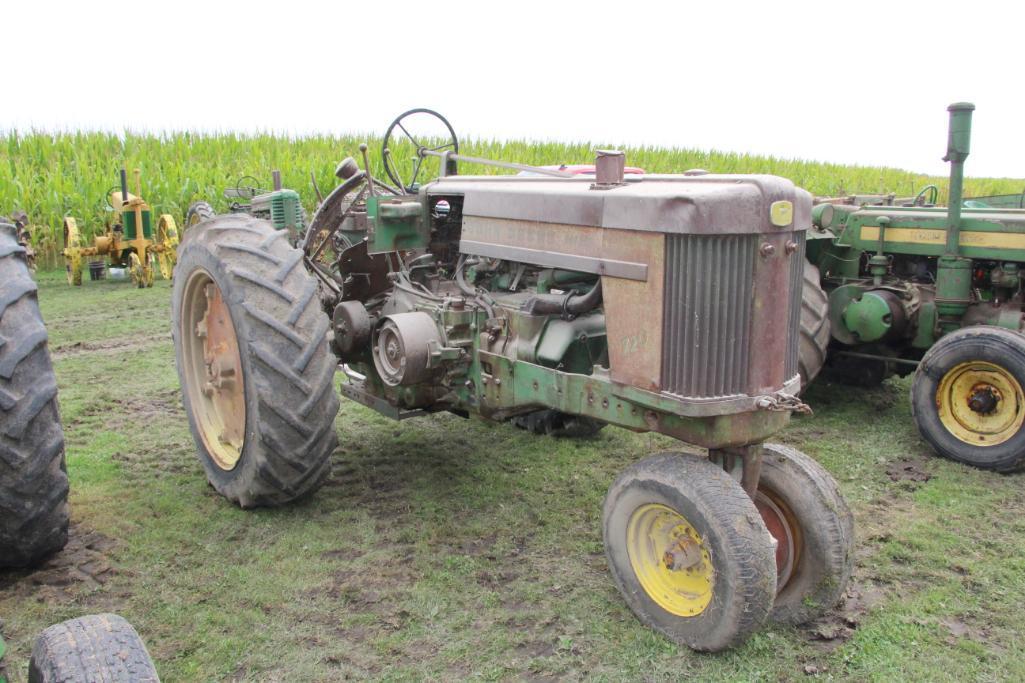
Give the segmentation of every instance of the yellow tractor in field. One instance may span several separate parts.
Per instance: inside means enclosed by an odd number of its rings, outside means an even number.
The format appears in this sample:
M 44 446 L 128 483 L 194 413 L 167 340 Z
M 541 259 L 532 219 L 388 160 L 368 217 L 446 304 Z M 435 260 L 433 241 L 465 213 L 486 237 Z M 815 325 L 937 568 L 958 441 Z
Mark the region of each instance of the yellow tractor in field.
M 109 202 L 111 207 L 120 213 L 120 221 L 107 225 L 105 233 L 94 237 L 90 246 L 86 246 L 75 218 L 69 216 L 64 219 L 64 254 L 69 285 L 82 285 L 83 257 L 109 256 L 109 266 L 123 268 L 129 272 L 132 282 L 140 288 L 153 286 L 155 265 L 165 280 L 170 280 L 177 257 L 179 238 L 176 223 L 170 214 L 159 215 L 154 235 L 150 206 L 141 198 L 140 170 L 135 168 L 136 194 L 128 193 L 126 172 L 123 168 L 120 173 L 121 189 L 110 192 Z M 104 267 L 102 262 L 90 263 L 91 276 L 98 264 L 101 275 Z

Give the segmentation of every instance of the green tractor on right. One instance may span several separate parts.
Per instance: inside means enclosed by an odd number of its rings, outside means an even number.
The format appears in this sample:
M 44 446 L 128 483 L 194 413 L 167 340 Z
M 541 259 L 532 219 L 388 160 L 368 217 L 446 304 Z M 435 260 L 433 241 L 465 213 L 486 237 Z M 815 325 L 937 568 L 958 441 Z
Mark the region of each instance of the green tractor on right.
M 935 207 L 912 201 L 910 206 L 862 206 L 822 203 L 813 208 L 814 229 L 808 232 L 807 255 L 811 265 L 817 267 L 827 299 L 830 336 L 826 373 L 840 380 L 869 386 L 893 375 L 914 374 L 911 396 L 912 415 L 923 438 L 942 456 L 980 468 L 1007 473 L 1025 466 L 1025 295 L 1025 211 L 1005 208 L 967 208 L 963 206 L 963 172 L 970 145 L 972 103 L 951 104 L 947 154 L 950 170 L 948 207 Z M 803 362 L 815 369 L 816 358 Z M 806 295 L 806 307 L 816 302 Z

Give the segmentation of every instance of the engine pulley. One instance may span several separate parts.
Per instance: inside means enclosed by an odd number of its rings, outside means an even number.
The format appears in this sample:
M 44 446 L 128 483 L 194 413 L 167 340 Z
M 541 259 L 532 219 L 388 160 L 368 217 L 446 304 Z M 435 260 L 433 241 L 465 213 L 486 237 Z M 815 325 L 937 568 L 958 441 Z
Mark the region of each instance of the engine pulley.
M 372 331 L 371 319 L 365 307 L 360 301 L 342 301 L 335 307 L 332 317 L 335 349 L 342 360 L 349 360 L 363 349 L 370 340 Z
M 441 339 L 437 325 L 432 317 L 426 313 L 418 311 L 391 315 L 382 319 L 374 331 L 373 358 L 378 373 L 383 381 L 391 386 L 416 384 L 429 379 L 434 366 L 432 362 L 433 354 L 441 348 Z

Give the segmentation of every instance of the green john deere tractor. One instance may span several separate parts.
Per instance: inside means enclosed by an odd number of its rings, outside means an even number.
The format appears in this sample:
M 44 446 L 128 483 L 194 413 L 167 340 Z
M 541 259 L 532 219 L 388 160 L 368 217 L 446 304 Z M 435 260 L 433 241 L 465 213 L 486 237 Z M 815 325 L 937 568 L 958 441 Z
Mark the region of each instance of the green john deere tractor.
M 828 320 L 832 336 L 827 367 L 834 377 L 859 384 L 875 384 L 892 375 L 915 374 L 911 395 L 913 417 L 922 436 L 941 456 L 982 468 L 1008 472 L 1025 465 L 1025 343 L 1023 333 L 1023 280 L 1025 273 L 1025 211 L 1001 208 L 963 208 L 963 168 L 969 149 L 973 104 L 959 103 L 949 106 L 950 122 L 946 160 L 951 164 L 948 208 L 917 201 L 905 206 L 820 203 L 813 208 L 813 228 L 808 234 L 807 257 L 817 267 L 828 298 Z
M 287 231 L 291 242 L 295 244 L 298 239 L 305 231 L 307 220 L 298 192 L 282 187 L 280 172 L 276 170 L 272 172 L 273 190 L 260 189 L 257 178 L 250 176 L 245 176 L 239 179 L 235 186 L 224 189 L 224 195 L 229 201 L 229 212 L 245 214 L 271 222 L 275 229 Z M 212 218 L 217 215 L 210 203 L 203 200 L 191 202 L 185 217 L 184 230 Z

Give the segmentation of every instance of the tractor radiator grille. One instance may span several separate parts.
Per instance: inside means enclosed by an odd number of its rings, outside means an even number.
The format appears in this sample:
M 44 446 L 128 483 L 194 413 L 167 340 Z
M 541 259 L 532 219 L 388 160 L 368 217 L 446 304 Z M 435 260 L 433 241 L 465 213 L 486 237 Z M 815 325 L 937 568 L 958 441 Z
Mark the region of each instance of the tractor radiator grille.
M 752 341 L 751 336 L 752 294 L 758 235 L 669 235 L 667 239 L 665 270 L 664 314 L 665 328 L 663 338 L 661 382 L 662 391 L 686 397 L 714 397 L 745 393 L 748 383 Z
M 797 250 L 791 255 L 790 270 L 790 297 L 789 315 L 787 332 L 789 341 L 787 347 L 784 376 L 787 381 L 798 374 L 799 368 L 800 331 L 803 294 L 805 255 L 805 232 L 801 231 L 794 234 L 793 240 L 798 244 Z

